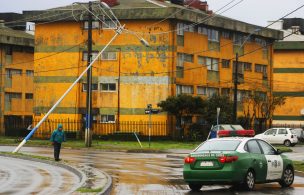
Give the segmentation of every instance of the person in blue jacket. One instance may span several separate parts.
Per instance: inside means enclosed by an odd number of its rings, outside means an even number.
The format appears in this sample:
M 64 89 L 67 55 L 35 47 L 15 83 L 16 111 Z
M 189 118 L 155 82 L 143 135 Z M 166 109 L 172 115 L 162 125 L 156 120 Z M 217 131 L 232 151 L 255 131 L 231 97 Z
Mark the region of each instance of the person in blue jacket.
M 58 128 L 52 133 L 50 140 L 51 141 L 53 146 L 54 146 L 54 155 L 55 161 L 60 161 L 61 159 L 59 158 L 61 146 L 62 142 L 65 142 L 66 140 L 66 136 L 64 131 L 63 130 L 63 126 L 62 124 L 58 124 Z

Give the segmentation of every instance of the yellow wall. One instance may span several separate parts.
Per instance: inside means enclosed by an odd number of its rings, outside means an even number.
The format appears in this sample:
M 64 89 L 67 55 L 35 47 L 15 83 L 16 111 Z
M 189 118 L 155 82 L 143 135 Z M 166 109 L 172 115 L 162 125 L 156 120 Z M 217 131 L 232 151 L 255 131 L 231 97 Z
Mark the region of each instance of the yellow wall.
M 303 64 L 304 62 L 304 54 L 303 50 L 275 50 L 274 55 L 274 74 L 273 78 L 274 88 L 274 95 L 281 95 L 286 97 L 286 103 L 281 107 L 276 109 L 274 115 L 274 123 L 279 124 L 304 124 L 304 115 L 300 113 L 302 109 L 304 109 L 304 72 Z
M 175 84 L 194 86 L 194 95 L 196 95 L 196 86 L 201 86 L 233 89 L 232 74 L 232 59 L 229 69 L 222 69 L 219 64 L 220 82 L 207 82 L 207 67 L 197 68 L 197 56 L 204 56 L 222 59 L 230 59 L 234 57 L 232 40 L 221 38 L 220 42 L 221 46 L 220 51 L 201 51 L 209 50 L 207 36 L 197 33 L 185 32 L 184 39 L 184 46 L 177 46 L 176 24 L 168 21 L 163 22 L 151 27 L 156 21 L 128 21 L 121 21 L 121 23 L 126 24 L 125 28 L 131 31 L 136 32 L 150 43 L 151 48 L 145 48 L 132 33 L 125 32 L 121 35 L 109 46 L 108 51 L 116 51 L 118 57 L 114 60 L 104 61 L 99 60 L 94 64 L 93 73 L 93 83 L 99 83 L 104 82 L 117 83 L 119 68 L 121 77 L 120 92 L 120 121 L 148 121 L 148 116 L 143 113 L 147 104 L 152 104 L 155 109 L 157 103 L 171 95 L 175 95 Z M 40 119 L 86 67 L 86 61 L 82 61 L 82 51 L 86 50 L 87 31 L 82 29 L 82 24 L 74 22 L 57 22 L 37 25 L 35 35 L 36 44 L 35 59 L 45 58 L 35 62 L 35 71 L 39 72 L 35 76 L 35 118 Z M 75 110 L 86 107 L 86 92 L 83 92 L 81 83 L 86 82 L 84 78 L 62 102 L 49 119 L 67 118 L 76 119 L 81 119 L 81 114 L 75 114 Z M 253 72 L 255 63 L 268 65 L 268 75 L 270 72 L 269 59 L 263 59 L 262 50 L 240 58 L 240 61 L 253 63 L 251 72 L 245 72 L 245 83 L 239 85 L 239 90 L 252 90 L 269 91 L 269 86 L 262 85 L 262 74 Z M 117 115 L 118 91 L 110 92 L 101 92 L 98 85 L 98 91 L 93 91 L 93 108 L 98 108 L 101 114 L 110 114 Z M 176 57 L 178 53 L 194 53 L 194 63 L 185 63 L 185 69 L 192 69 L 184 72 L 184 78 L 175 78 L 176 64 Z M 113 30 L 93 30 L 93 50 L 101 50 L 114 35 Z M 244 47 L 245 53 L 261 47 L 256 43 L 246 43 Z M 152 121 L 166 121 L 169 117 L 164 113 L 153 115 Z

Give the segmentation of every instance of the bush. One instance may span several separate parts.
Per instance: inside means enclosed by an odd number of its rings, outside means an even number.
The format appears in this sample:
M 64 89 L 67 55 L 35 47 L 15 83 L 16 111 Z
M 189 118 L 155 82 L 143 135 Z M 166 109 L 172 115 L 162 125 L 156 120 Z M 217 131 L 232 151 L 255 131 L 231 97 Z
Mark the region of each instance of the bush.
M 189 130 L 187 137 L 187 140 L 192 141 L 201 141 L 206 140 L 207 137 L 209 133 L 211 127 L 208 125 L 204 125 L 196 123 L 194 123 L 190 125 Z

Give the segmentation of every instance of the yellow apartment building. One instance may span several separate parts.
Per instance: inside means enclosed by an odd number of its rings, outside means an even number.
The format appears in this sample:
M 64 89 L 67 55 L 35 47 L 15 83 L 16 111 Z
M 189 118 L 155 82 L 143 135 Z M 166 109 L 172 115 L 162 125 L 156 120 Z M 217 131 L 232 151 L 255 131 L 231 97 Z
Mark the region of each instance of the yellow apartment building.
M 268 29 L 246 23 L 214 14 L 205 7 L 187 7 L 166 1 L 120 0 L 111 8 L 126 29 L 108 48 L 93 66 L 93 106 L 94 122 L 99 123 L 114 123 L 119 115 L 121 121 L 148 121 L 148 117 L 145 113 L 146 104 L 152 104 L 153 108 L 157 108 L 157 103 L 169 97 L 184 93 L 196 96 L 209 97 L 215 93 L 233 95 L 233 67 L 236 51 L 239 55 L 239 71 L 238 100 L 252 92 L 257 91 L 265 95 L 271 93 L 272 87 L 272 66 L 273 50 L 272 43 L 276 40 L 282 38 L 282 33 L 276 30 Z M 40 16 L 32 21 L 36 23 L 35 38 L 36 45 L 34 58 L 42 60 L 34 62 L 35 76 L 34 81 L 35 85 L 34 114 L 35 119 L 40 119 L 51 107 L 84 69 L 87 65 L 87 39 L 88 35 L 87 24 L 87 4 L 81 4 L 41 11 L 33 11 L 23 12 L 30 17 Z M 86 106 L 86 78 L 83 78 L 73 89 L 49 117 L 49 119 L 82 119 L 85 114 Z M 93 57 L 97 54 L 115 34 L 116 23 L 110 20 L 103 14 L 98 1 L 93 3 L 93 11 L 95 20 L 93 24 Z M 152 121 L 168 121 L 171 117 L 166 113 L 161 113 L 153 116 Z M 148 48 L 142 45 L 134 34 L 147 40 L 151 44 Z M 242 115 L 242 108 L 239 104 L 239 115 Z
M 304 18 L 289 18 L 279 22 L 276 25 L 276 29 L 281 29 L 284 33 L 285 39 L 274 44 L 274 59 L 273 82 L 274 83 L 273 94 L 276 96 L 280 95 L 286 97 L 286 101 L 285 105 L 277 109 L 274 114 L 274 119 L 273 124 L 278 125 L 287 125 L 304 126 L 304 55 Z
M 19 135 L 26 132 L 26 128 L 32 123 L 33 107 L 33 82 L 34 74 L 33 70 L 34 48 L 34 36 L 21 31 L 14 30 L 5 26 L 4 21 L 0 21 L 0 73 L 1 77 L 0 82 L 0 131 L 1 135 Z

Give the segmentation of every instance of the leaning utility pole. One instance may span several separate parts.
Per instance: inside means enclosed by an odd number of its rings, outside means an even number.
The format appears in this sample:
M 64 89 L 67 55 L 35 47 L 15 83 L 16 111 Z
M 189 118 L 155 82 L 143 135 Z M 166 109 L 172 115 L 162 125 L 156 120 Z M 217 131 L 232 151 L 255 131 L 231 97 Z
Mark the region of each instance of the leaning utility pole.
M 92 82 L 92 68 L 90 67 L 87 73 L 87 87 L 86 106 L 87 110 L 86 115 L 86 120 L 85 139 L 85 143 L 86 147 L 91 147 L 92 139 L 92 134 L 91 130 L 92 126 Z M 87 44 L 88 49 L 87 54 L 87 66 L 90 66 L 92 57 L 92 3 L 90 0 L 89 5 L 88 25 L 88 39 Z
M 235 62 L 234 83 L 234 94 L 233 115 L 233 121 L 235 125 L 237 122 L 237 98 L 238 82 L 238 52 L 236 52 Z

